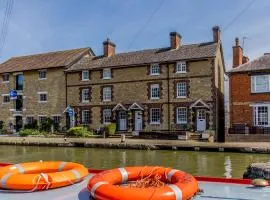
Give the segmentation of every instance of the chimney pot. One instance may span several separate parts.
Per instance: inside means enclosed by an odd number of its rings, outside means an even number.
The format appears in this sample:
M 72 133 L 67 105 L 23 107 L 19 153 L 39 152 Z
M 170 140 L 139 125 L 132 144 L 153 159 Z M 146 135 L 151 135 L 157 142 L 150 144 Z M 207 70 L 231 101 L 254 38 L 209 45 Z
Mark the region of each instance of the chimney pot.
M 180 47 L 181 45 L 181 41 L 182 37 L 179 33 L 175 32 L 170 32 L 170 45 L 171 49 L 176 49 Z
M 116 46 L 113 42 L 112 43 L 108 37 L 103 43 L 104 55 L 105 57 L 109 57 L 115 55 L 115 48 Z
M 233 68 L 237 67 L 242 64 L 244 63 L 242 62 L 247 60 L 243 57 L 243 50 L 241 46 L 240 47 L 239 39 L 237 36 L 235 39 L 235 46 L 233 46 Z
M 235 46 L 240 46 L 239 38 L 237 36 L 235 39 Z
M 221 38 L 221 31 L 219 26 L 215 26 L 212 28 L 213 34 L 213 41 L 216 42 L 220 42 Z

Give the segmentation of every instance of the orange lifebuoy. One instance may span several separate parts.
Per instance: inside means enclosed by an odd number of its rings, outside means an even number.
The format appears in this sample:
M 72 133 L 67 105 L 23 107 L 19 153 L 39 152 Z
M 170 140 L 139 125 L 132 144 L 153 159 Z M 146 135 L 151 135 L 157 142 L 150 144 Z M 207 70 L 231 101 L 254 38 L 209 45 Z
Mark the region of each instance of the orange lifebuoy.
M 89 180 L 88 187 L 92 197 L 98 200 L 138 200 L 136 199 L 145 200 L 186 200 L 190 199 L 199 191 L 199 187 L 197 182 L 195 178 L 189 174 L 182 171 L 169 168 L 159 167 L 131 167 L 121 168 L 105 171 L 98 174 L 94 176 Z M 119 185 L 138 180 L 142 176 L 154 177 L 155 175 L 159 175 L 162 182 L 166 183 L 165 185 L 157 188 L 152 187 L 148 188 L 139 188 L 119 186 Z
M 54 162 L 51 161 L 47 162 L 34 162 L 24 163 L 12 165 L 0 168 L 0 188 L 4 189 L 19 190 L 29 190 L 33 191 L 38 190 L 42 190 L 60 187 L 66 186 L 81 181 L 84 177 L 88 175 L 88 170 L 82 165 L 77 163 L 67 162 Z

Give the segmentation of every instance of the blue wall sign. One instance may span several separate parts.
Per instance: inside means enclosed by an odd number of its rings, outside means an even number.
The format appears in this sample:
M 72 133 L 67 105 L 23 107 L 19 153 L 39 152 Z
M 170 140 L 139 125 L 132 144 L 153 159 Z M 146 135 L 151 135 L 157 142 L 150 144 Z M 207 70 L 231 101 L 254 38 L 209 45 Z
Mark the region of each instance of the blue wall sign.
M 17 91 L 15 90 L 11 90 L 9 93 L 10 99 L 13 100 L 17 99 Z

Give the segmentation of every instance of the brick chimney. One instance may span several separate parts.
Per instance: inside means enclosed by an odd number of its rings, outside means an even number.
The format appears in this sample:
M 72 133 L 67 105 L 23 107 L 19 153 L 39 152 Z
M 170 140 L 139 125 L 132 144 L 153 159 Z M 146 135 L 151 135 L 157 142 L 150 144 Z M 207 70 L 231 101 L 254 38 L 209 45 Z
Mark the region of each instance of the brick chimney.
M 213 41 L 216 42 L 220 42 L 221 38 L 221 34 L 220 27 L 219 26 L 215 26 L 212 28 L 213 34 Z
M 233 46 L 233 68 L 237 67 L 243 63 L 243 51 L 241 46 L 240 45 L 239 38 L 237 38 L 239 37 L 235 38 L 235 46 Z
M 170 45 L 171 49 L 178 49 L 181 45 L 181 41 L 182 37 L 179 33 L 175 32 L 170 32 Z
M 247 56 L 243 56 L 242 60 L 242 64 L 244 64 L 248 62 L 249 62 L 249 58 Z
M 110 57 L 114 55 L 115 55 L 115 48 L 116 46 L 113 42 L 112 43 L 108 37 L 107 40 L 103 42 L 104 56 L 106 57 Z

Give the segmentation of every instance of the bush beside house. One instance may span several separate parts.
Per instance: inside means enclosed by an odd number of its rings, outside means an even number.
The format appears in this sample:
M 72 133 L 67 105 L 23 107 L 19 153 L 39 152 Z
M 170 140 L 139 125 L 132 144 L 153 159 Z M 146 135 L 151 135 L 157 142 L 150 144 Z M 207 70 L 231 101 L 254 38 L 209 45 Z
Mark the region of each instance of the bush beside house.
M 86 129 L 87 128 L 81 127 L 74 127 L 70 128 L 67 132 L 67 136 L 74 137 L 89 137 L 93 135 L 94 134 Z

